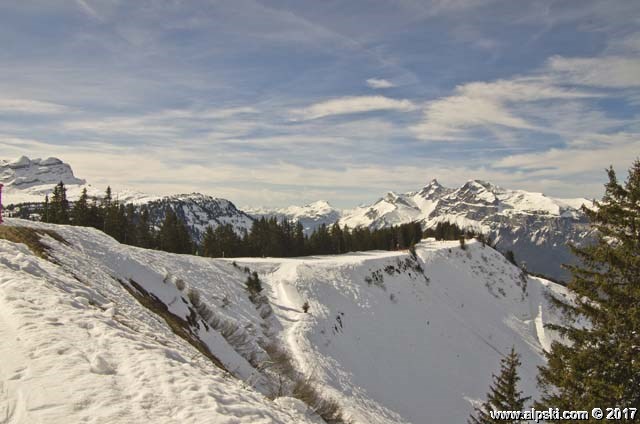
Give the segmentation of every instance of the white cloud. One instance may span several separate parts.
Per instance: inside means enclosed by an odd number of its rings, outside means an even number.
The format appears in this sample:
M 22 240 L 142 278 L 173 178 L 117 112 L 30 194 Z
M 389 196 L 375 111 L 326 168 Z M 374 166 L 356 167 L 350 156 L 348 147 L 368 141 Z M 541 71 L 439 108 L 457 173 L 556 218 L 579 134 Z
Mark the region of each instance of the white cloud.
M 349 96 L 329 100 L 317 103 L 305 108 L 289 111 L 295 118 L 301 120 L 308 120 L 320 118 L 328 116 L 386 110 L 402 111 L 404 112 L 414 110 L 416 106 L 410 101 L 405 99 L 401 100 L 394 99 L 382 96 Z
M 81 9 L 87 14 L 92 17 L 97 19 L 101 19 L 99 15 L 95 10 L 95 9 L 90 6 L 86 0 L 76 0 L 76 2 Z
M 571 175 L 593 173 L 598 170 L 603 170 L 611 165 L 619 169 L 626 169 L 637 156 L 640 151 L 640 134 L 618 134 L 614 135 L 603 136 L 603 144 L 595 146 L 589 142 L 589 148 L 583 148 L 581 140 L 570 144 L 569 148 L 553 148 L 543 152 L 511 155 L 501 159 L 493 165 L 497 168 L 516 168 L 526 173 L 531 177 L 551 176 L 560 177 L 566 177 Z
M 9 113 L 40 115 L 55 114 L 62 113 L 68 111 L 68 108 L 59 104 L 41 101 L 25 99 L 7 98 L 3 99 L 0 99 L 0 112 Z
M 583 58 L 567 58 L 559 56 L 555 56 L 549 59 L 548 65 L 550 69 L 558 74 L 556 77 L 570 83 L 589 86 L 611 88 L 640 87 L 640 59 L 636 58 L 611 56 L 607 57 Z
M 395 84 L 385 79 L 371 78 L 370 78 L 365 81 L 370 88 L 377 89 L 391 88 L 396 86 Z
M 256 114 L 257 110 L 252 107 L 231 107 L 229 108 L 190 109 L 169 109 L 151 113 L 128 116 L 105 117 L 100 119 L 74 119 L 66 121 L 61 124 L 63 129 L 101 136 L 118 135 L 129 135 L 141 137 L 157 137 L 190 138 L 189 133 L 196 131 L 209 134 L 209 138 L 240 137 L 258 124 L 250 120 L 242 119 L 238 115 Z
M 591 94 L 563 89 L 551 85 L 540 79 L 517 79 L 515 80 L 500 80 L 493 82 L 474 82 L 457 87 L 454 94 L 428 103 L 424 111 L 423 121 L 411 128 L 418 138 L 432 140 L 451 140 L 467 138 L 466 130 L 477 128 L 489 128 L 497 126 L 520 129 L 536 129 L 536 126 L 523 117 L 518 115 L 514 107 L 510 107 L 510 103 L 515 102 L 519 103 L 550 99 L 570 99 L 587 97 Z

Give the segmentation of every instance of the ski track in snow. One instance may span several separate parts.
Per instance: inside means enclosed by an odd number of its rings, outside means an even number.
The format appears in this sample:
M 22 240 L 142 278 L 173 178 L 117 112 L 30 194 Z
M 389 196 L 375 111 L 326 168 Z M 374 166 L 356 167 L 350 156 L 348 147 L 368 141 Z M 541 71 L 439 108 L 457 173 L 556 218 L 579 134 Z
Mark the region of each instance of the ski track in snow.
M 371 252 L 286 259 L 264 258 L 212 259 L 150 251 L 121 245 L 96 230 L 57 226 L 9 219 L 8 224 L 56 229 L 70 244 L 66 246 L 46 237 L 57 264 L 35 257 L 25 246 L 0 240 L 0 384 L 0 423 L 111 422 L 318 423 L 300 402 L 291 398 L 266 399 L 259 373 L 213 329 L 200 328 L 198 335 L 237 378 L 215 367 L 186 342 L 175 336 L 163 320 L 143 307 L 117 282 L 132 279 L 161 300 L 177 317 L 189 315 L 184 293 L 175 288 L 178 278 L 189 288 L 197 289 L 205 303 L 224 318 L 236 323 L 255 341 L 268 336 L 278 340 L 289 350 L 299 370 L 314 380 L 322 393 L 337 400 L 355 423 L 464 423 L 475 401 L 483 399 L 502 356 L 513 344 L 522 356 L 522 389 L 535 396 L 535 368 L 543 362 L 542 353 L 557 336 L 543 327 L 559 318 L 549 307 L 545 294 L 566 295 L 566 289 L 538 278 L 526 277 L 526 291 L 519 270 L 490 248 L 471 241 L 464 252 L 456 242 L 424 241 L 416 247 L 423 274 L 408 266 L 416 265 L 407 252 Z M 258 272 L 274 312 L 268 335 L 256 307 L 249 300 L 244 286 L 247 276 L 244 267 Z M 301 310 L 305 300 L 310 304 L 309 314 Z

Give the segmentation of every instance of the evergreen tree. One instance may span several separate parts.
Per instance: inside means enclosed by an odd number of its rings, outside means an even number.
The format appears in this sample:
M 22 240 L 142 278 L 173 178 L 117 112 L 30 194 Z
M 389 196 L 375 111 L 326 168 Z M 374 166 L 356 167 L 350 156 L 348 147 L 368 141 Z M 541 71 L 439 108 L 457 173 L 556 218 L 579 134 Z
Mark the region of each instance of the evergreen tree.
M 137 245 L 144 248 L 154 248 L 155 246 L 154 237 L 151 228 L 149 211 L 147 207 L 143 206 L 140 211 L 136 226 L 136 237 Z
M 612 406 L 627 407 L 640 405 L 640 161 L 636 160 L 630 169 L 628 179 L 624 185 L 620 184 L 613 169 L 608 170 L 608 181 L 602 201 L 596 202 L 593 209 L 582 208 L 598 232 L 598 239 L 594 245 L 572 249 L 581 260 L 581 264 L 569 267 L 573 277 L 568 287 L 576 294 L 572 304 L 555 298 L 554 303 L 562 310 L 567 320 L 565 325 L 549 326 L 560 332 L 568 343 L 553 342 L 547 355 L 548 363 L 540 368 L 539 383 L 542 394 L 540 407 L 556 407 L 562 409 L 578 409 L 590 410 L 595 407 Z
M 82 226 L 90 226 L 90 220 L 88 198 L 87 189 L 83 188 L 81 195 L 78 199 L 74 204 L 72 211 L 72 221 L 73 225 Z
M 292 252 L 292 256 L 301 256 L 305 255 L 305 246 L 306 242 L 303 225 L 298 221 L 295 226 L 293 234 Z
M 106 190 L 105 195 L 103 199 L 103 206 L 107 208 L 111 206 L 112 198 L 112 191 L 109 185 Z
M 514 254 L 513 250 L 507 250 L 507 251 L 505 254 L 505 258 L 514 265 L 518 266 L 515 258 L 515 254 Z
M 206 229 L 203 237 L 202 248 L 202 255 L 209 257 L 219 257 L 219 251 L 220 251 L 213 228 L 209 225 Z
M 120 241 L 119 215 L 119 207 L 118 202 L 113 201 L 110 187 L 107 187 L 104 198 L 102 200 L 102 214 L 103 220 L 102 231 Z
M 97 199 L 94 198 L 89 208 L 88 212 L 89 226 L 93 227 L 100 230 L 103 230 L 104 224 L 104 216 L 103 211 L 101 207 L 98 203 Z
M 49 211 L 50 213 L 49 202 L 49 196 L 45 194 L 45 199 L 41 215 L 41 218 L 43 222 L 50 222 Z
M 522 411 L 530 397 L 523 397 L 522 392 L 518 390 L 517 385 L 520 379 L 518 372 L 518 368 L 521 364 L 519 355 L 512 346 L 510 353 L 501 360 L 501 367 L 499 375 L 493 375 L 493 383 L 487 396 L 487 401 L 480 407 L 475 409 L 475 414 L 470 417 L 468 423 L 473 424 L 488 424 L 493 423 L 516 424 L 522 421 L 510 420 L 502 420 L 492 419 L 489 412 L 493 410 L 504 411 Z
M 54 187 L 54 188 L 51 200 L 48 208 L 49 222 L 60 224 L 69 224 L 69 203 L 66 196 L 66 189 L 62 181 Z
M 335 222 L 331 228 L 330 234 L 331 240 L 331 252 L 337 254 L 341 253 L 345 253 L 344 240 L 343 232 L 338 222 Z
M 137 238 L 137 227 L 136 222 L 138 219 L 138 215 L 133 204 L 130 203 L 125 206 L 124 229 L 124 234 L 123 243 L 131 245 L 139 245 Z
M 193 249 L 191 239 L 189 235 L 188 230 L 183 222 L 179 220 L 176 214 L 171 208 L 167 208 L 166 214 L 158 235 L 158 242 L 160 250 L 175 253 L 192 253 Z

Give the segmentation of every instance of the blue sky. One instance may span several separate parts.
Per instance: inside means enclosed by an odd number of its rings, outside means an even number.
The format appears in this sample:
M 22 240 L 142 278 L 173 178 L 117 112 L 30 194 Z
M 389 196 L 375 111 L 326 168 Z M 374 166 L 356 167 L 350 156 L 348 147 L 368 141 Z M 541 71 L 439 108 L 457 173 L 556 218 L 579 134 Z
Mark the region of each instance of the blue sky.
M 198 191 L 229 199 L 240 205 L 284 206 L 325 199 L 342 208 L 374 200 L 388 190 L 401 191 L 417 189 L 434 177 L 450 187 L 478 177 L 506 187 L 527 189 L 561 197 L 600 197 L 605 177 L 604 168 L 611 164 L 623 174 L 640 152 L 640 1 L 388 0 L 261 1 L 257 0 L 210 1 L 22 0 L 0 4 L 0 158 L 57 156 L 71 164 L 78 175 L 97 185 L 127 186 L 158 194 Z

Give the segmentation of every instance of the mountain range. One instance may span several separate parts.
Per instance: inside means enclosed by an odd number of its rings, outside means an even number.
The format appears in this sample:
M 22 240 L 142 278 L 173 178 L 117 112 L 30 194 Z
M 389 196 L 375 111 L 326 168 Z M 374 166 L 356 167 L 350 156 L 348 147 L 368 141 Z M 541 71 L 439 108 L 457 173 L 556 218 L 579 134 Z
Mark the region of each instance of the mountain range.
M 373 203 L 348 210 L 338 210 L 325 201 L 319 201 L 303 206 L 292 206 L 285 208 L 247 208 L 240 210 L 231 201 L 197 193 L 163 196 L 152 196 L 132 190 L 114 191 L 119 200 L 149 207 L 153 222 L 159 225 L 167 207 L 172 208 L 187 224 L 195 240 L 200 241 L 207 226 L 217 227 L 222 224 L 231 224 L 239 234 L 251 227 L 253 219 L 263 217 L 300 221 L 308 235 L 322 224 L 329 225 L 339 221 L 340 226 L 380 228 L 411 222 L 420 222 L 424 229 L 432 228 L 441 222 L 449 222 L 489 237 L 502 252 L 513 250 L 519 263 L 530 271 L 543 274 L 556 279 L 567 280 L 568 274 L 561 265 L 575 263 L 568 244 L 580 245 L 592 241 L 593 234 L 581 209 L 582 204 L 590 208 L 592 203 L 586 199 L 561 199 L 527 191 L 505 189 L 482 180 L 472 180 L 457 188 L 446 188 L 435 179 L 419 190 L 405 193 L 389 192 Z M 0 182 L 5 184 L 5 203 L 38 202 L 51 191 L 57 182 L 64 181 L 70 199 L 77 198 L 82 189 L 87 188 L 91 196 L 100 196 L 104 193 L 76 177 L 69 165 L 56 158 L 36 159 L 22 157 L 15 161 L 0 161 Z

